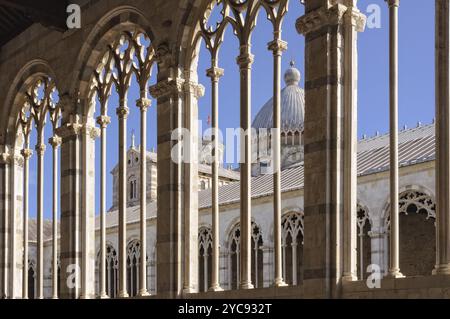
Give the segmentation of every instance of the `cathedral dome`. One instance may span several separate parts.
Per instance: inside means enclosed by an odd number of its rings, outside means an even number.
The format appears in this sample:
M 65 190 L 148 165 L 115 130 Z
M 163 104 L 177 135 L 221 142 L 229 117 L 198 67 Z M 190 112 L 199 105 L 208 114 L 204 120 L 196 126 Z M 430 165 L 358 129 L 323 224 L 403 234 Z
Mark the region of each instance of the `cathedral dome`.
M 299 87 L 300 75 L 300 71 L 294 67 L 293 63 L 291 63 L 291 67 L 285 72 L 284 77 L 286 87 L 281 92 L 281 130 L 303 130 L 305 109 L 305 101 L 304 90 Z M 267 101 L 255 117 L 253 122 L 252 127 L 256 129 L 265 128 L 272 128 L 273 126 L 272 122 L 273 116 L 273 97 Z

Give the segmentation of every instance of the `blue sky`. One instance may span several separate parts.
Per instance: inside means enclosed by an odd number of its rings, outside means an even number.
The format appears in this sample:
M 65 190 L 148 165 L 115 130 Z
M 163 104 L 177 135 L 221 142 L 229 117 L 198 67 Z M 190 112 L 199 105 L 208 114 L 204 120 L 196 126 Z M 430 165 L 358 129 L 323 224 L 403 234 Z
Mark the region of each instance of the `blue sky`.
M 407 0 L 401 2 L 399 13 L 399 66 L 400 70 L 399 87 L 399 126 L 413 127 L 420 121 L 425 124 L 431 122 L 434 116 L 434 1 Z M 359 34 L 358 48 L 359 52 L 358 130 L 359 137 L 365 134 L 372 137 L 376 131 L 387 132 L 389 123 L 388 112 L 389 75 L 388 54 L 388 15 L 387 6 L 384 0 L 359 1 L 358 5 L 361 11 L 367 14 L 367 7 L 373 3 L 381 8 L 381 28 L 367 28 L 364 33 Z M 238 44 L 232 33 L 228 30 L 220 53 L 219 66 L 225 69 L 225 74 L 220 81 L 219 124 L 222 130 L 239 127 L 239 75 L 236 60 L 238 53 Z M 272 40 L 271 24 L 265 19 L 264 15 L 260 15 L 252 40 L 252 51 L 255 56 L 252 78 L 252 116 L 254 117 L 263 104 L 272 96 L 272 54 L 267 49 L 267 43 Z M 291 0 L 288 13 L 284 22 L 282 38 L 288 42 L 288 50 L 284 53 L 282 63 L 282 73 L 289 67 L 289 61 L 294 60 L 302 75 L 300 86 L 304 87 L 304 38 L 295 31 L 295 20 L 303 14 L 303 6 L 297 1 Z M 202 46 L 198 70 L 199 80 L 206 88 L 205 95 L 199 102 L 199 119 L 203 121 L 203 129 L 208 128 L 207 119 L 210 114 L 210 80 L 205 75 L 205 70 L 210 67 L 208 51 Z M 109 114 L 113 120 L 108 129 L 108 155 L 107 159 L 108 173 L 117 164 L 117 156 L 118 124 L 115 110 L 118 105 L 117 95 L 113 93 L 109 105 Z M 128 123 L 128 134 L 134 129 L 136 133 L 136 141 L 139 145 L 139 109 L 134 105 L 138 95 L 137 85 L 134 80 L 128 97 L 130 112 Z M 51 218 L 51 146 L 48 144 L 45 156 L 45 218 Z M 36 216 L 36 156 L 33 156 L 30 165 L 30 216 Z M 148 111 L 148 150 L 156 146 L 156 100 Z M 109 175 L 107 182 L 107 207 L 112 204 L 112 179 Z M 99 194 L 99 156 L 96 158 L 96 187 Z M 34 133 L 31 140 L 32 149 L 37 141 Z M 51 130 L 47 128 L 45 141 L 51 136 Z M 96 141 L 96 154 L 99 154 L 100 142 Z M 150 84 L 155 83 L 156 74 L 153 74 Z M 96 211 L 98 212 L 99 196 L 97 196 Z

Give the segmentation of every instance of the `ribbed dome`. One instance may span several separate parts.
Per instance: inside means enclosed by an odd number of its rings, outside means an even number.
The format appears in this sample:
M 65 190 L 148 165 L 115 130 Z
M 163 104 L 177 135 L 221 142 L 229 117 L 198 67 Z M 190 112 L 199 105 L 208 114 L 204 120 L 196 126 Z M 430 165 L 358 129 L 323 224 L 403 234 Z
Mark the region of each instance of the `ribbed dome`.
M 304 90 L 298 86 L 300 79 L 300 72 L 291 63 L 291 67 L 286 72 L 284 76 L 286 87 L 281 92 L 281 130 L 302 129 L 304 124 L 305 103 Z M 254 119 L 252 127 L 256 129 L 265 128 L 273 128 L 273 98 L 272 98 L 265 103 Z

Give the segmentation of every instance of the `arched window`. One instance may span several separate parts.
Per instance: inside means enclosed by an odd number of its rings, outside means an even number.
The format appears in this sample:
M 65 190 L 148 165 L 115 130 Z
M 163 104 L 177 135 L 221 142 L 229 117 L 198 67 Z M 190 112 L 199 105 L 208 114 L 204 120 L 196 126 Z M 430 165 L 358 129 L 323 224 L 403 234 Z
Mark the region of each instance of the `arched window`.
M 118 256 L 116 251 L 112 245 L 108 244 L 106 246 L 105 263 L 106 261 L 106 293 L 110 298 L 114 298 L 117 296 L 118 288 Z M 100 260 L 100 250 L 97 256 L 97 267 L 99 270 Z M 100 277 L 97 278 L 98 284 L 100 284 Z M 100 272 L 98 270 L 97 274 L 100 276 Z
M 136 240 L 132 240 L 128 245 L 127 252 L 127 290 L 130 296 L 136 296 L 138 291 L 139 279 L 139 274 L 140 252 L 140 241 Z
M 263 242 L 260 228 L 256 223 L 252 222 L 252 231 L 251 264 L 252 275 L 251 277 L 254 288 L 263 287 L 263 255 L 262 248 Z M 237 224 L 230 233 L 229 242 L 229 283 L 230 289 L 238 289 L 240 281 L 240 239 L 241 237 L 240 224 Z
M 130 178 L 129 183 L 129 198 L 130 200 L 134 200 L 138 198 L 137 185 L 137 181 L 135 177 L 134 176 Z
M 303 252 L 304 224 L 303 215 L 298 212 L 292 212 L 284 215 L 282 219 L 282 254 L 283 276 L 284 279 L 287 284 L 296 285 L 302 282 Z
M 399 248 L 400 270 L 403 275 L 408 276 L 429 275 L 434 268 L 436 247 L 435 236 L 435 227 L 436 209 L 434 200 L 427 194 L 421 191 L 415 190 L 407 190 L 399 195 L 399 228 L 400 232 L 399 237 Z M 390 213 L 388 209 L 387 217 L 385 221 L 387 232 L 387 244 L 389 239 L 388 238 L 390 226 Z M 386 253 L 388 254 L 387 248 Z
M 367 266 L 371 264 L 371 239 L 369 235 L 369 231 L 371 230 L 371 226 L 368 211 L 364 208 L 358 204 L 357 209 L 357 275 L 360 280 L 367 278 L 368 273 L 366 271 Z
M 32 260 L 28 260 L 28 298 L 33 299 L 35 298 L 36 276 L 35 267 L 35 262 Z
M 212 236 L 211 229 L 207 227 L 202 227 L 199 231 L 199 239 L 198 237 L 199 243 L 199 291 L 207 291 L 210 286 L 211 282 L 212 262 L 212 256 L 211 258 L 212 250 Z

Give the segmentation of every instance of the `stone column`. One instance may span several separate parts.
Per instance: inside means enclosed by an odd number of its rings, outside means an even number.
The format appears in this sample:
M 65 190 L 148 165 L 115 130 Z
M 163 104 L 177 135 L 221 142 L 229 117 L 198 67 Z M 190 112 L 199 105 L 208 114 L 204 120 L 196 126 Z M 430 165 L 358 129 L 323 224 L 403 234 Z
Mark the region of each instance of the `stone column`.
M 44 254 L 43 245 L 44 241 L 43 232 L 44 208 L 44 154 L 46 147 L 43 142 L 44 136 L 43 127 L 37 127 L 38 134 L 38 139 L 37 144 L 35 148 L 37 156 L 37 232 L 37 260 L 36 267 L 37 271 L 36 292 L 36 299 L 44 299 L 43 283 L 44 285 Z
M 345 88 L 344 69 L 349 67 L 346 53 L 356 48 L 345 48 L 344 44 L 356 47 L 356 41 L 346 41 L 344 14 L 349 10 L 356 9 L 331 0 L 306 0 L 305 5 L 305 15 L 297 20 L 296 25 L 298 32 L 305 35 L 305 95 L 306 101 L 304 138 L 305 170 L 304 205 L 305 209 L 304 226 L 305 230 L 304 245 L 304 289 L 306 296 L 332 298 L 339 296 L 341 281 L 344 271 L 344 233 L 343 222 L 345 214 L 344 208 L 345 196 L 344 198 L 345 155 L 350 145 L 343 143 L 346 123 L 346 111 L 345 102 L 341 94 Z M 350 17 L 355 20 L 356 30 L 362 30 L 366 19 L 361 13 L 352 12 Z
M 10 266 L 9 255 L 9 251 L 8 247 L 10 234 L 9 221 L 10 191 L 10 169 L 11 155 L 5 150 L 0 153 L 0 184 L 1 188 L 0 195 L 0 233 L 1 237 L 0 252 L 1 252 L 0 269 L 1 278 L 0 279 L 1 285 L 0 298 L 5 299 L 10 297 L 8 281 L 9 279 Z
M 175 130 L 182 127 L 182 117 L 183 97 L 182 92 L 183 80 L 177 77 L 172 79 L 171 74 L 176 74 L 176 68 L 172 67 L 171 55 L 167 47 L 163 46 L 157 49 L 158 61 L 158 83 L 150 88 L 151 95 L 157 99 L 157 123 L 158 146 L 157 157 L 157 233 L 156 254 L 157 292 L 158 296 L 163 296 L 167 298 L 176 297 L 182 293 L 183 287 L 182 264 L 183 237 L 182 218 L 183 191 L 182 176 L 182 164 L 172 160 L 171 152 L 180 152 L 181 144 L 178 139 L 174 138 Z
M 127 290 L 127 268 L 126 261 L 127 255 L 126 219 L 127 213 L 126 211 L 127 207 L 126 203 L 127 199 L 127 161 L 126 157 L 127 153 L 127 119 L 129 112 L 126 102 L 122 100 L 120 105 L 116 111 L 119 121 L 119 130 L 118 134 L 119 146 L 118 152 L 119 162 L 118 180 L 119 222 L 119 250 L 118 254 L 119 258 L 119 291 L 118 295 L 121 299 L 129 296 Z
M 141 158 L 140 163 L 140 240 L 141 244 L 140 251 L 140 282 L 138 294 L 140 296 L 145 296 L 149 295 L 147 288 L 147 264 L 146 260 L 147 252 L 147 238 L 146 234 L 147 230 L 147 213 L 147 159 L 147 108 L 151 105 L 151 101 L 144 96 L 137 101 L 137 105 L 140 109 L 140 137 L 141 141 L 140 150 L 140 154 Z
M 250 44 L 240 46 L 240 54 L 237 59 L 240 70 L 240 115 L 241 131 L 240 145 L 241 149 L 240 156 L 240 212 L 241 234 L 240 251 L 241 255 L 240 262 L 240 289 L 250 289 L 254 288 L 251 282 L 251 187 L 251 168 L 252 154 L 251 145 L 252 141 L 251 122 L 251 68 L 254 58 L 250 49 Z
M 198 134 L 198 99 L 204 95 L 204 87 L 193 81 L 188 81 L 183 84 L 184 107 L 182 109 L 182 120 L 183 126 L 186 130 L 187 135 L 183 133 L 182 141 L 183 149 L 183 163 L 182 167 L 184 179 L 182 182 L 183 188 L 184 232 L 184 285 L 183 290 L 186 294 L 199 291 L 198 282 L 198 204 L 198 143 L 199 139 Z M 187 79 L 189 74 L 184 75 Z
M 79 298 L 80 294 L 80 289 L 81 251 L 80 240 L 81 224 L 81 206 L 80 197 L 82 171 L 81 160 L 81 125 L 78 116 L 73 113 L 77 108 L 77 101 L 66 94 L 59 99 L 62 104 L 63 118 L 61 127 L 56 130 L 56 134 L 61 137 L 62 141 L 61 148 L 61 169 L 60 200 L 61 204 L 60 231 L 60 243 L 61 281 L 59 282 L 61 290 L 60 298 Z
M 52 163 L 53 179 L 52 214 L 52 275 L 52 299 L 58 299 L 58 284 L 57 280 L 58 276 L 58 268 L 57 264 L 58 256 L 58 233 L 57 229 L 58 221 L 58 191 L 57 193 L 58 185 L 58 148 L 61 143 L 61 138 L 56 135 L 49 139 L 49 142 L 52 146 L 52 154 L 53 158 Z
M 219 118 L 218 114 L 219 88 L 219 78 L 224 75 L 224 70 L 214 65 L 212 68 L 208 69 L 206 75 L 211 78 L 212 112 L 213 147 L 212 154 L 213 157 L 212 170 L 212 234 L 213 238 L 212 243 L 212 271 L 210 291 L 219 291 L 223 290 L 220 285 L 219 270 L 219 190 L 219 123 L 218 125 Z
M 435 59 L 436 95 L 436 198 L 436 264 L 433 274 L 450 274 L 450 98 L 449 94 L 450 78 L 450 43 L 449 20 L 450 13 L 448 0 L 435 0 L 435 6 L 436 12 L 435 21 L 436 61 Z
M 398 171 L 398 86 L 398 14 L 399 0 L 388 0 L 389 10 L 389 16 L 390 26 L 389 30 L 390 84 L 390 257 L 388 277 L 399 278 L 403 277 L 400 271 L 399 262 L 399 195 L 398 186 L 399 182 Z
M 109 297 L 106 292 L 106 231 L 106 178 L 107 174 L 106 169 L 106 164 L 107 140 L 106 129 L 108 125 L 111 121 L 110 117 L 106 115 L 102 115 L 97 118 L 97 122 L 100 127 L 101 146 L 100 161 L 100 253 L 99 276 L 100 277 L 99 284 L 99 294 L 100 298 L 104 299 Z
M 274 227 L 274 284 L 276 287 L 287 286 L 283 279 L 282 268 L 281 235 L 281 163 L 280 159 L 281 155 L 281 98 L 281 90 L 280 86 L 281 78 L 281 53 L 287 49 L 287 43 L 279 38 L 281 33 L 277 32 L 276 35 L 276 39 L 268 44 L 268 48 L 272 51 L 274 60 L 273 67 L 274 72 L 273 77 L 273 129 L 271 133 L 272 135 L 272 151 L 273 183 L 273 205 Z
M 345 123 L 343 132 L 344 142 L 344 212 L 343 225 L 344 247 L 343 280 L 349 281 L 353 281 L 357 280 L 357 271 L 356 267 L 357 263 L 357 194 L 357 89 L 357 33 L 363 31 L 365 25 L 360 23 L 364 18 L 354 4 L 353 1 L 347 1 L 349 7 L 344 15 L 344 86 L 344 119 Z
M 82 173 L 82 185 L 81 189 L 82 193 L 81 200 L 81 254 L 81 293 L 80 298 L 85 299 L 95 298 L 95 219 L 95 140 L 99 135 L 99 130 L 95 127 L 93 119 L 89 119 L 82 129 Z
M 24 148 L 21 152 L 23 159 L 24 163 L 23 182 L 23 258 L 22 281 L 22 299 L 28 299 L 28 226 L 29 204 L 29 160 L 33 153 L 31 149 L 29 149 L 29 138 L 25 136 L 25 141 Z

